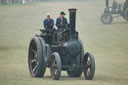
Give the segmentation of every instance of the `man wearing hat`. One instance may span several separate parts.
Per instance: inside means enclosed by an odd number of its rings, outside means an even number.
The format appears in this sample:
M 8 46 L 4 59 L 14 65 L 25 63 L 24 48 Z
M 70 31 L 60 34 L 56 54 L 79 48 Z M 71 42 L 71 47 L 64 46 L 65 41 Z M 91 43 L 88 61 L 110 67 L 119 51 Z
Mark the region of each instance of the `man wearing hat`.
M 47 13 L 46 15 L 46 19 L 44 21 L 44 28 L 47 29 L 53 29 L 54 24 L 54 20 L 50 18 L 50 13 Z
M 60 13 L 60 17 L 58 18 L 57 18 L 56 22 L 56 26 L 59 28 L 64 28 L 67 24 L 67 19 L 63 16 L 65 16 L 65 13 L 63 11 Z

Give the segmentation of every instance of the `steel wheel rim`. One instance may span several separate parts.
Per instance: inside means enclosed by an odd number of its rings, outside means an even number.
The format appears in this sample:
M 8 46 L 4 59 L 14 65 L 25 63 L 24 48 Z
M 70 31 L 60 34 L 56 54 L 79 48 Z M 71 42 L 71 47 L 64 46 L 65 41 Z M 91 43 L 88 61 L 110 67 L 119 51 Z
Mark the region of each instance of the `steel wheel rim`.
M 57 65 L 56 60 L 54 54 L 51 59 L 50 71 L 51 73 L 52 78 L 55 79 L 57 71 Z
M 37 46 L 35 41 L 33 40 L 30 46 L 29 53 L 29 66 L 31 74 L 34 75 L 36 74 L 38 65 L 38 59 Z
M 84 73 L 86 80 L 90 74 L 91 70 L 91 61 L 90 56 L 87 56 L 84 60 Z

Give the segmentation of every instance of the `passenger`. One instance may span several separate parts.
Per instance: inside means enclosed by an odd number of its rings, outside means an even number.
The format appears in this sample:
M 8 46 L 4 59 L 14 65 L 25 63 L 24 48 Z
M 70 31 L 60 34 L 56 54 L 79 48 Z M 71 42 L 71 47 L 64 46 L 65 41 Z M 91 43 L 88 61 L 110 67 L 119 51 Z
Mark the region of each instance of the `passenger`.
M 54 20 L 50 18 L 50 13 L 47 13 L 46 15 L 46 19 L 42 22 L 44 22 L 44 28 L 47 29 L 53 29 L 54 24 Z
M 60 17 L 56 19 L 56 26 L 59 28 L 64 28 L 67 24 L 67 19 L 63 16 L 67 15 L 62 11 L 60 14 Z

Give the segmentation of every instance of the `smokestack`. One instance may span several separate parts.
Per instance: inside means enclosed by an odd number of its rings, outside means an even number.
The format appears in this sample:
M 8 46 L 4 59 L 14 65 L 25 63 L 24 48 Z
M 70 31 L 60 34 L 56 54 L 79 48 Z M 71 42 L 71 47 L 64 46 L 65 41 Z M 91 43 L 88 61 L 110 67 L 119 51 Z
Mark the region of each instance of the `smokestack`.
M 106 6 L 108 9 L 109 5 L 109 0 L 106 0 Z
M 76 25 L 75 27 L 76 23 L 76 10 L 78 9 L 69 9 L 69 13 L 70 17 L 69 15 L 70 20 L 69 18 L 70 22 L 70 26 L 69 24 L 70 28 L 70 33 L 72 38 L 75 38 L 76 28 L 75 29 Z

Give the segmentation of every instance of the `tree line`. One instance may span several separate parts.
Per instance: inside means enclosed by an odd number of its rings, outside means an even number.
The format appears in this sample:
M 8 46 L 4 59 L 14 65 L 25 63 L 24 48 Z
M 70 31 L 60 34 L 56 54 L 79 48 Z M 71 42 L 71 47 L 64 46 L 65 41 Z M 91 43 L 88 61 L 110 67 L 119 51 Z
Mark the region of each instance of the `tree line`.
M 86 0 L 0 0 L 0 4 L 12 4 L 21 3 L 22 4 L 32 2 L 41 2 L 54 1 L 88 1 Z
M 36 2 L 41 0 L 0 0 L 0 4 L 11 4 L 22 3 L 23 4 L 29 2 Z

